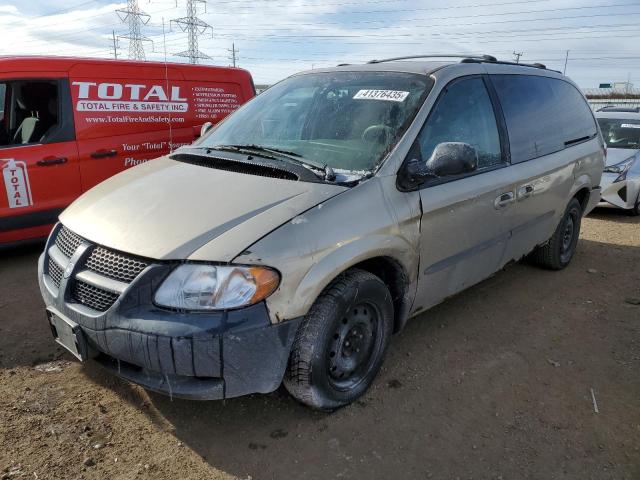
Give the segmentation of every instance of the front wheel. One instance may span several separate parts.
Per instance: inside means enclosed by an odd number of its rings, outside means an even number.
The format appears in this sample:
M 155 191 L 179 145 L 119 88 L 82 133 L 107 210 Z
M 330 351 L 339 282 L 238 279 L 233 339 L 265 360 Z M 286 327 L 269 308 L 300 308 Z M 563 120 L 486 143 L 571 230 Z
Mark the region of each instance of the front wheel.
M 393 323 L 393 304 L 389 290 L 378 277 L 368 272 L 354 269 L 342 274 L 332 282 L 318 298 L 303 321 L 296 335 L 284 381 L 284 385 L 292 396 L 302 403 L 317 409 L 330 410 L 349 404 L 358 398 L 369 388 L 380 368 L 392 333 Z
M 577 199 L 573 198 L 567 207 L 564 214 L 551 239 L 544 245 L 537 247 L 531 255 L 533 262 L 539 265 L 552 270 L 559 270 L 565 268 L 570 262 L 575 252 L 579 236 L 582 214 L 582 209 L 581 205 Z

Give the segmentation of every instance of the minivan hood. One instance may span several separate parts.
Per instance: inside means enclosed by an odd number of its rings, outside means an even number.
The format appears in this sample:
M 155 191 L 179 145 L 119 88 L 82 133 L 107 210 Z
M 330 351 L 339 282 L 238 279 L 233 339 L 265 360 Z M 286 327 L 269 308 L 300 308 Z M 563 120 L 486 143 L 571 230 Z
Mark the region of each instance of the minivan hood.
M 635 149 L 609 148 L 607 150 L 606 166 L 609 166 L 617 164 L 633 156 L 638 154 L 639 150 Z
M 180 162 L 162 157 L 120 173 L 83 194 L 61 214 L 60 219 L 63 224 L 84 238 L 107 247 L 136 255 L 157 259 L 188 259 L 194 252 L 206 244 L 207 260 L 225 262 L 230 261 L 247 247 L 277 227 L 305 211 L 346 190 L 344 186 L 277 179 L 242 173 L 229 172 Z

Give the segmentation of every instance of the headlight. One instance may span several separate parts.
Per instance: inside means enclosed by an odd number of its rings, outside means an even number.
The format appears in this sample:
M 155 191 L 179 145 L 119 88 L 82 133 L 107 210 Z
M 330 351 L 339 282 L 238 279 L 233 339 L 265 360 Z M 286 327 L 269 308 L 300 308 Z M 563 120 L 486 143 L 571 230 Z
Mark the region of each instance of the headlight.
M 626 159 L 621 162 L 614 165 L 607 166 L 604 168 L 604 172 L 609 173 L 616 173 L 621 175 L 625 175 L 628 170 L 630 169 L 634 162 L 636 157 L 632 155 L 632 157 Z
M 188 310 L 219 310 L 235 308 L 254 304 L 266 298 L 279 286 L 279 274 L 271 269 L 263 267 L 219 266 L 200 264 L 185 264 L 176 268 L 163 282 L 155 295 L 155 303 L 160 306 Z

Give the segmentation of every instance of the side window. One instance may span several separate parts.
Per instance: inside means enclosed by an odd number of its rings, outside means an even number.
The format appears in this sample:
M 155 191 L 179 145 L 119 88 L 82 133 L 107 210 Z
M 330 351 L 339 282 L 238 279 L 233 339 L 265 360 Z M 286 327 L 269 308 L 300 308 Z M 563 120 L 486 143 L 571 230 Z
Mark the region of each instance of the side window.
M 48 143 L 65 140 L 59 137 L 61 123 L 60 114 L 60 100 L 58 82 L 54 80 L 25 80 L 8 82 L 2 85 L 5 92 L 2 119 L 0 125 L 0 148 L 10 146 L 38 143 Z
M 511 162 L 518 163 L 559 151 L 576 141 L 595 134 L 596 128 L 590 109 L 578 91 L 570 84 L 562 80 L 542 76 L 524 75 L 492 75 L 491 79 L 497 92 L 504 114 L 510 142 Z
M 492 103 L 482 78 L 476 77 L 457 81 L 444 90 L 430 114 L 417 139 L 421 160 L 425 161 L 429 159 L 438 144 L 446 142 L 463 142 L 474 147 L 478 155 L 478 170 L 486 169 L 500 164 L 503 160 L 501 150 L 500 138 Z
M 562 113 L 564 141 L 567 146 L 586 137 L 591 137 L 597 134 L 597 127 L 591 109 L 582 94 L 571 84 L 562 80 L 554 79 L 546 79 L 552 83 L 556 98 L 559 99 L 563 107 Z
M 0 148 L 8 143 L 8 128 L 5 110 L 6 100 L 8 91 L 7 90 L 7 83 L 0 83 Z

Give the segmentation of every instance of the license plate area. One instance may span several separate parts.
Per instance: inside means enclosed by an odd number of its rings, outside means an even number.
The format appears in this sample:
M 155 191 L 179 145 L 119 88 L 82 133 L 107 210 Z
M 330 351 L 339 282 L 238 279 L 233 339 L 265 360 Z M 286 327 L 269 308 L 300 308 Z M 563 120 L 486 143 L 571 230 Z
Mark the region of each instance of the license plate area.
M 87 353 L 86 342 L 82 332 L 78 324 L 57 314 L 47 309 L 47 316 L 52 333 L 56 342 L 72 354 L 83 363 L 87 358 Z

